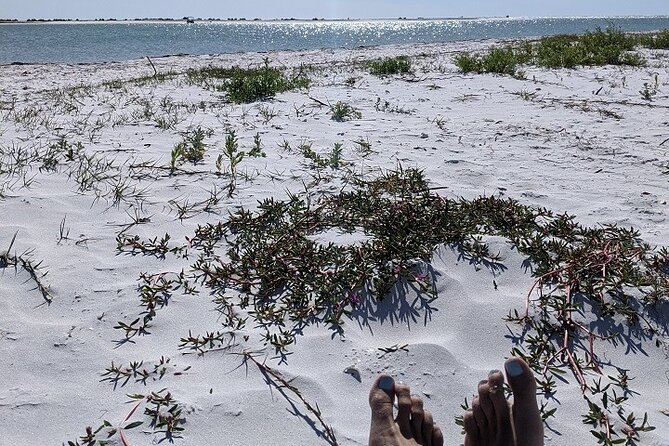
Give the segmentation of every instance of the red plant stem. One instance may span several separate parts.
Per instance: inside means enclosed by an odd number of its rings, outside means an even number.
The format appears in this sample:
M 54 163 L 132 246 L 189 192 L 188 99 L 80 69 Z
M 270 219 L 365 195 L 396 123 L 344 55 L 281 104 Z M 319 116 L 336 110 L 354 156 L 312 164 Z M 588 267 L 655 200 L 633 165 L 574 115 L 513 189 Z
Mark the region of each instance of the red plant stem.
M 601 422 L 605 427 L 606 431 L 606 436 L 607 440 L 611 441 L 612 437 L 611 432 L 611 427 L 608 416 L 603 414 L 603 418 Z
M 531 298 L 532 293 L 536 287 L 540 288 L 543 284 L 543 280 L 547 277 L 551 276 L 564 271 L 572 267 L 570 264 L 565 266 L 548 272 L 537 278 L 528 292 L 526 300 L 525 313 L 525 319 L 529 318 L 529 309 Z
M 545 375 L 547 372 L 549 367 L 553 360 L 555 360 L 558 356 L 559 355 L 565 351 L 564 347 L 560 349 L 548 359 L 546 363 L 542 372 L 542 375 Z

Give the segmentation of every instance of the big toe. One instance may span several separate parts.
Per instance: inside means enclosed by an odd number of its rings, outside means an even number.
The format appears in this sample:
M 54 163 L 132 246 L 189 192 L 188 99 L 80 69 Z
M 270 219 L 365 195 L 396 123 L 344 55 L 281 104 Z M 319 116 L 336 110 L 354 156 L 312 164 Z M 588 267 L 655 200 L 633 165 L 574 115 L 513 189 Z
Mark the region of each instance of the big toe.
M 398 432 L 393 417 L 393 402 L 395 398 L 395 384 L 393 378 L 387 375 L 380 375 L 374 382 L 370 390 L 369 397 L 369 402 L 371 410 L 371 422 L 369 440 L 369 446 L 383 446 L 397 444 Z
M 393 404 L 395 396 L 395 386 L 394 379 L 387 375 L 380 375 L 374 382 L 370 390 L 369 397 L 369 402 L 372 413 L 372 420 L 386 420 L 392 423 L 393 421 Z
M 513 393 L 512 417 L 516 439 L 516 444 L 524 446 L 539 446 L 543 445 L 543 424 L 537 402 L 536 397 L 536 384 L 533 372 L 524 360 L 517 358 L 509 358 L 505 364 L 505 368 L 508 381 Z

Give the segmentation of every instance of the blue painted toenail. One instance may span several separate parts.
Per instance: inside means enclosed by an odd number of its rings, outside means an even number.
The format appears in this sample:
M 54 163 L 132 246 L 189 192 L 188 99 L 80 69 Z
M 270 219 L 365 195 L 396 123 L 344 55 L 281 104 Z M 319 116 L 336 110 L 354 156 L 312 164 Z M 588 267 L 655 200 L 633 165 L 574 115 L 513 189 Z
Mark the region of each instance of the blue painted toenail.
M 389 376 L 385 376 L 380 379 L 378 383 L 378 387 L 383 390 L 389 392 L 393 390 L 394 386 L 394 379 Z
M 508 375 L 513 377 L 517 377 L 522 375 L 524 371 L 521 365 L 515 361 L 510 361 L 505 364 L 505 368 Z

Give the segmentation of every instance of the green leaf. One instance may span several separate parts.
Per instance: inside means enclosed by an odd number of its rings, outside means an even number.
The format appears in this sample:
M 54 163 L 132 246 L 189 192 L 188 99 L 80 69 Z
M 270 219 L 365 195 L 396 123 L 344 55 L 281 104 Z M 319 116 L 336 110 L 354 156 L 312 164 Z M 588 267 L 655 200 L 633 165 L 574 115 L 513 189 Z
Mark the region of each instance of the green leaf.
M 125 426 L 124 428 L 125 430 L 129 430 L 137 427 L 143 424 L 143 421 L 136 421 Z

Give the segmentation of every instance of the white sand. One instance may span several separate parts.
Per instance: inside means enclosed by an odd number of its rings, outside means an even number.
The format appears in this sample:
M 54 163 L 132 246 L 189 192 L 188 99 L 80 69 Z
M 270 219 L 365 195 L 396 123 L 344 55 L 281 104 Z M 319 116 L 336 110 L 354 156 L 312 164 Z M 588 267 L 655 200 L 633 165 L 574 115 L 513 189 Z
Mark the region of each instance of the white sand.
M 102 81 L 152 75 L 147 60 L 100 65 L 0 66 L 0 149 L 46 147 L 64 133 L 70 142 L 81 141 L 87 153 L 100 153 L 119 164 L 152 160 L 165 167 L 181 132 L 194 124 L 213 129 L 204 165 L 192 169 L 203 173 L 132 181 L 147 193 L 139 214 L 151 221 L 127 230 L 144 238 L 170 234 L 174 243 L 183 243 L 199 224 L 218 221 L 240 205 L 253 208 L 258 199 L 302 191 L 313 174 L 297 155 L 285 153 L 278 145 L 285 140 L 294 146 L 306 140 L 322 153 L 342 141 L 345 159 L 359 170 L 418 166 L 445 197 L 499 195 L 574 215 L 585 225 L 613 223 L 636 228 L 650 244 L 666 244 L 669 228 L 669 176 L 662 174 L 669 149 L 669 52 L 645 52 L 650 65 L 643 69 L 610 67 L 569 70 L 526 69 L 526 80 L 489 75 L 460 75 L 451 61 L 456 51 L 484 47 L 491 42 L 195 57 L 170 57 L 153 60 L 160 72 L 216 64 L 245 66 L 269 57 L 274 65 L 297 66 L 304 62 L 323 66 L 309 91 L 285 93 L 268 102 L 236 106 L 224 104 L 222 94 L 176 81 L 112 90 L 100 86 Z M 314 429 L 321 427 L 298 399 L 289 400 L 267 385 L 255 366 L 243 367 L 239 356 L 216 351 L 203 356 L 185 355 L 177 348 L 181 336 L 223 329 L 208 296 L 176 296 L 155 318 L 150 334 L 118 346 L 123 333 L 113 328 L 118 321 L 131 322 L 140 312 L 136 281 L 140 274 L 187 270 L 193 260 L 117 254 L 115 237 L 135 212 L 129 203 L 113 204 L 91 192 L 80 193 L 64 167 L 60 173 L 40 172 L 35 164 L 26 172 L 31 187 L 22 187 L 23 179 L 0 175 L 6 197 L 0 200 L 0 250 L 6 249 L 17 230 L 14 254 L 33 249 L 32 259 L 43 262 L 54 303 L 46 306 L 25 269 L 3 268 L 0 277 L 0 446 L 61 444 L 82 435 L 86 426 L 121 422 L 132 407 L 126 395 L 168 388 L 185 409 L 183 445 L 327 445 Z M 462 262 L 446 247 L 435 252 L 439 296 L 430 313 L 409 295 L 401 302 L 385 301 L 348 321 L 344 337 L 333 338 L 327 328 L 308 328 L 281 365 L 269 350 L 260 359 L 292 381 L 308 401 L 318 405 L 342 445 L 365 444 L 370 416 L 367 404 L 368 387 L 378 372 L 389 372 L 424 396 L 449 445 L 463 441 L 454 420 L 460 405 L 490 369 L 501 367 L 512 347 L 504 317 L 510 309 L 521 309 L 533 279 L 521 266 L 523 259 L 501 241 L 491 241 L 502 252 L 507 270 L 497 275 Z M 669 364 L 666 351 L 640 339 L 634 350 L 598 341 L 597 352 L 634 376 L 629 406 L 637 415 L 646 411 L 657 430 L 642 435 L 641 445 L 669 445 L 669 418 L 659 411 L 669 409 Z M 237 196 L 221 201 L 217 214 L 203 212 L 180 222 L 173 200 L 193 203 L 204 199 L 215 183 L 222 190 L 228 184 L 211 173 L 228 126 L 236 130 L 245 149 L 259 131 L 267 158 L 245 159 L 239 168 L 254 178 L 240 183 Z M 574 378 L 569 376 L 548 406 L 559 408 L 546 432 L 548 445 L 596 444 L 580 416 L 588 411 Z M 141 360 L 153 365 L 163 355 L 173 367 L 162 380 L 128 384 L 115 390 L 99 376 L 109 365 Z M 207 107 L 192 113 L 181 110 L 177 130 L 161 130 L 151 121 L 110 126 L 118 118 L 141 109 L 145 99 L 162 115 L 159 102 L 163 98 Z M 393 54 L 413 54 L 416 78 L 378 78 L 349 65 L 353 62 Z M 362 119 L 337 123 L 308 96 L 327 102 L 346 101 L 361 111 Z M 131 445 L 151 445 L 163 437 L 145 433 L 146 425 L 126 433 Z M 8 104 L 15 101 L 15 111 L 39 109 L 34 127 L 17 124 Z M 368 139 L 375 153 L 364 160 L 352 149 L 360 138 Z M 83 84 L 98 86 L 59 97 L 54 90 Z M 657 93 L 649 103 L 640 96 L 645 83 L 657 83 Z M 349 366 L 358 367 L 362 383 L 342 371 Z M 264 123 L 260 107 L 269 107 L 277 116 Z M 64 218 L 69 237 L 59 242 L 59 225 Z M 249 323 L 249 349 L 260 345 Z M 407 349 L 386 353 L 378 349 L 405 344 Z M 395 111 L 376 110 L 377 97 Z M 337 181 L 310 190 L 336 190 Z M 351 88 L 343 82 L 352 76 L 359 78 Z M 90 133 L 99 118 L 103 128 Z

